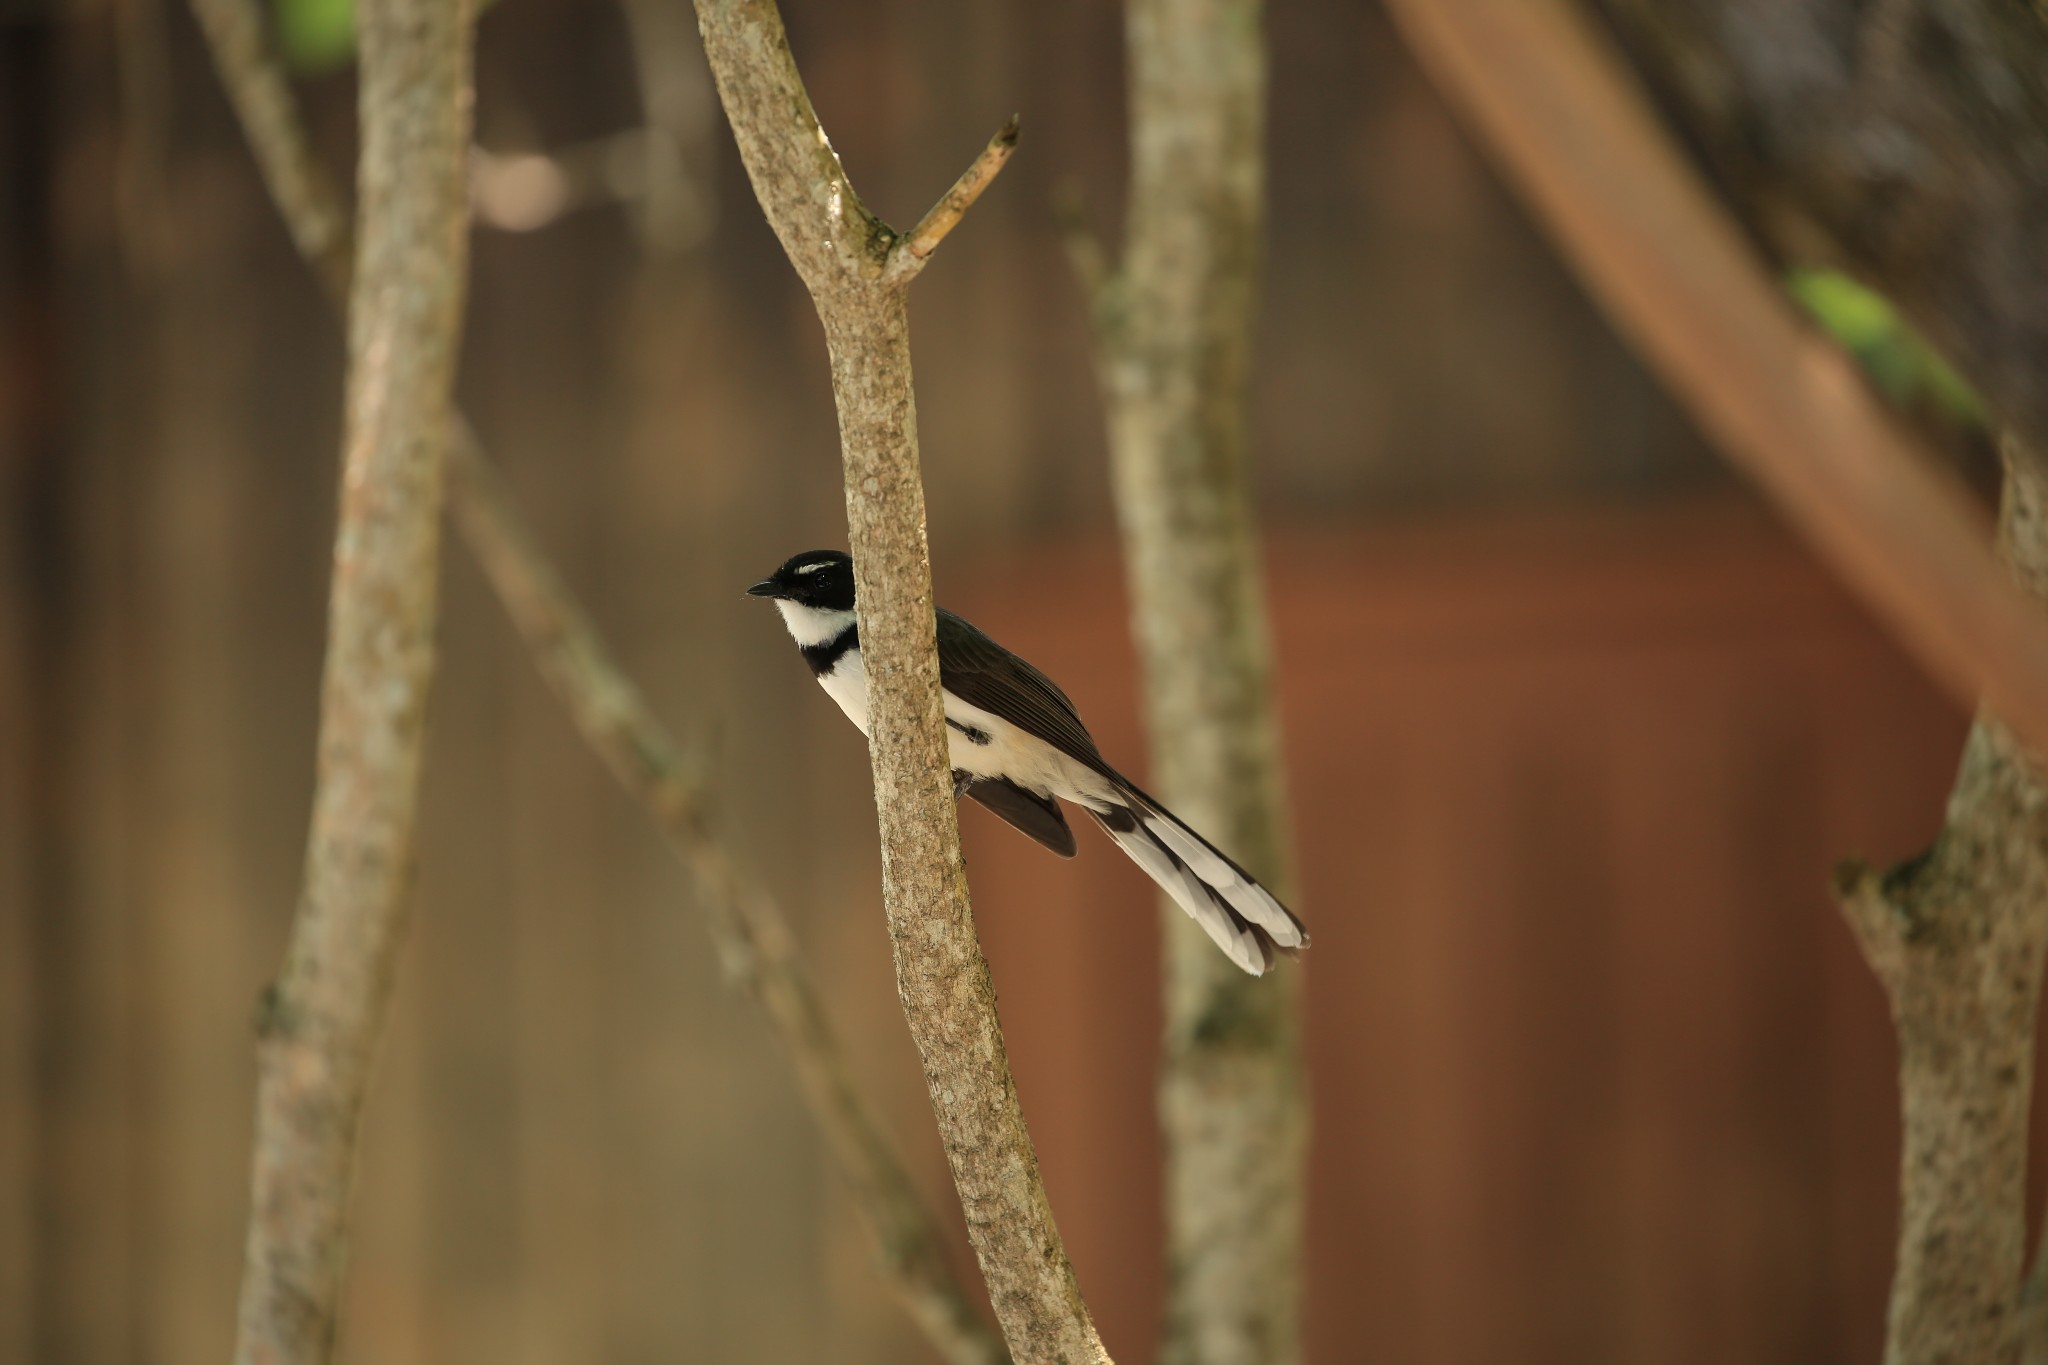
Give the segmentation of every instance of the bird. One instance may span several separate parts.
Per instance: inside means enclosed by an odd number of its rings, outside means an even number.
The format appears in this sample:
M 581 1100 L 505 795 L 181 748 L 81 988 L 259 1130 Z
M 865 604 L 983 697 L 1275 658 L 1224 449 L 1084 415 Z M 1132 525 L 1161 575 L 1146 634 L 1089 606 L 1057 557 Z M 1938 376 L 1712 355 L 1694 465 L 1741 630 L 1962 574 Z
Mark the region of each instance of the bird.
M 1256 977 L 1271 969 L 1277 952 L 1291 955 L 1309 946 L 1309 936 L 1301 921 L 1239 865 L 1107 763 L 1065 693 L 1043 673 L 959 616 L 937 608 L 935 631 L 956 800 L 964 794 L 1060 857 L 1073 858 L 1078 848 L 1058 802 L 1077 805 L 1196 922 L 1236 965 Z M 820 550 L 797 554 L 745 592 L 773 601 L 816 681 L 865 736 L 869 729 L 865 674 L 859 642 L 853 560 L 844 551 Z

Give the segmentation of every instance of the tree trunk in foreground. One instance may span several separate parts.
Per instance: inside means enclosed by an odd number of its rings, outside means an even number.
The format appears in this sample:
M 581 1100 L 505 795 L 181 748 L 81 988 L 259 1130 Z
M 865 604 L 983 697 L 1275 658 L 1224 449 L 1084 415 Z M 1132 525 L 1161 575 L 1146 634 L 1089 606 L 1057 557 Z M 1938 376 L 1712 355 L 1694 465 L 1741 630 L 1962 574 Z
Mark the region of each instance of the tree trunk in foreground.
M 1006 1057 L 993 988 L 969 908 L 941 702 L 904 288 L 1007 159 L 1016 135 L 1013 122 L 910 233 L 899 235 L 865 209 L 819 126 L 772 0 L 696 0 L 699 23 L 716 84 L 758 200 L 817 307 L 825 332 L 840 423 L 850 548 L 854 556 L 887 916 L 902 1005 L 917 1049 L 972 1243 L 1012 1354 L 1020 1362 L 1107 1362 L 1052 1218 Z
M 405 924 L 426 703 L 433 673 L 440 519 L 451 391 L 466 272 L 471 12 L 464 0 L 366 0 L 360 9 L 361 79 L 360 257 L 351 298 L 347 420 L 318 749 L 318 774 L 303 889 L 281 975 L 267 996 L 261 1019 L 251 1207 L 236 1356 L 241 1365 L 316 1365 L 331 1354 L 347 1241 L 346 1216 L 362 1107 Z

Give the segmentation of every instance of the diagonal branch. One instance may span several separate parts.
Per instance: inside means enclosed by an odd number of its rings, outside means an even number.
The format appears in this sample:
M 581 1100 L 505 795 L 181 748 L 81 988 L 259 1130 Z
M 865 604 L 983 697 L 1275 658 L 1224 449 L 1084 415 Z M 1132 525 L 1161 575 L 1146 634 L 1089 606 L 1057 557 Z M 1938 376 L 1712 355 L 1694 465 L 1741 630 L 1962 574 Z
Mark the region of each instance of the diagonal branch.
M 1597 301 L 1728 455 L 1751 476 L 1829 565 L 1958 701 L 1986 704 L 2035 752 L 2048 752 L 2048 622 L 1998 565 L 1968 493 L 1920 451 L 1862 383 L 1849 360 L 1797 318 L 1779 287 L 1670 141 L 1611 50 L 1565 0 L 1391 0 L 1389 8 L 1448 99 L 1463 112 Z
M 997 1365 L 1008 1353 L 983 1323 L 949 1265 L 943 1239 L 893 1146 L 865 1100 L 775 903 L 732 864 L 708 819 L 708 798 L 694 769 L 546 561 L 472 432 L 458 419 L 447 456 L 449 510 L 547 679 L 619 782 L 643 806 L 688 872 L 714 943 L 737 984 L 762 1005 L 797 1068 L 813 1118 L 821 1126 L 875 1240 L 895 1292 L 949 1365 Z M 296 243 L 337 300 L 346 299 L 353 252 L 334 187 L 314 160 L 289 91 L 251 0 L 194 0 L 194 7 L 260 166 Z
M 978 157 L 909 233 L 898 239 L 891 248 L 883 279 L 890 284 L 906 284 L 917 275 L 943 239 L 952 231 L 1004 167 L 1015 148 L 1020 132 L 1020 117 L 1015 115 L 996 133 Z
M 472 10 L 460 0 L 368 0 L 360 7 L 363 147 L 360 171 L 361 264 L 350 293 L 347 427 L 321 707 L 318 771 L 303 888 L 282 970 L 267 999 L 260 1028 L 251 1202 L 235 1356 L 242 1365 L 318 1365 L 331 1353 L 347 1240 L 346 1212 L 361 1112 L 405 926 L 426 705 L 432 677 L 443 466 L 467 264 L 466 185 Z
M 773 0 L 695 0 L 699 23 L 716 84 L 757 197 L 816 305 L 825 331 L 841 431 L 843 471 L 864 669 L 886 906 L 899 990 L 979 1263 L 1008 1343 L 1019 1361 L 1106 1361 L 1053 1220 L 1006 1057 L 993 988 L 969 907 L 942 711 L 909 349 L 906 291 L 885 276 L 897 235 L 862 207 L 813 114 Z

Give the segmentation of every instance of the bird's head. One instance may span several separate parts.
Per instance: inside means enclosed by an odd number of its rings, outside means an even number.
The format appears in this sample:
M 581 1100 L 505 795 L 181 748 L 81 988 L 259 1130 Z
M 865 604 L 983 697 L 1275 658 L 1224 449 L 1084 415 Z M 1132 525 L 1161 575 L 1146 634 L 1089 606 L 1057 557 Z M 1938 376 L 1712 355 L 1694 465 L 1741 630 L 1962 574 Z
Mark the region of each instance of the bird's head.
M 818 550 L 801 553 L 788 560 L 770 576 L 747 589 L 749 595 L 775 600 L 779 604 L 790 603 L 822 613 L 849 613 L 854 609 L 855 591 L 852 559 L 847 553 L 834 550 Z

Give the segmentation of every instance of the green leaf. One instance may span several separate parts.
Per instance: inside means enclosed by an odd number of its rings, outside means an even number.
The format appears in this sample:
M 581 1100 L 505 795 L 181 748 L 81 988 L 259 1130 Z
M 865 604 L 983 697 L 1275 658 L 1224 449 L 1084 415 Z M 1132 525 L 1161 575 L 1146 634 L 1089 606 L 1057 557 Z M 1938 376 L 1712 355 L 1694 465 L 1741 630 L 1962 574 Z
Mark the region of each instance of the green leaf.
M 1786 286 L 1808 315 L 1855 357 L 1876 388 L 1901 408 L 1925 405 L 1960 427 L 1980 427 L 1986 422 L 1985 408 L 1973 388 L 1902 318 L 1888 300 L 1837 271 L 1802 269 L 1789 273 Z
M 336 69 L 354 61 L 356 46 L 354 0 L 275 0 L 276 27 L 281 50 L 288 64 L 298 72 L 317 73 Z

